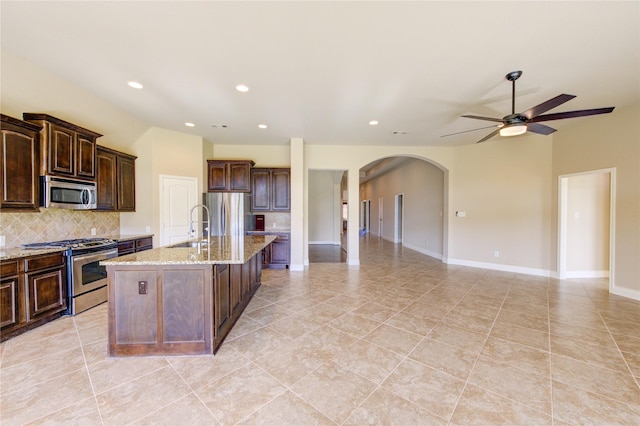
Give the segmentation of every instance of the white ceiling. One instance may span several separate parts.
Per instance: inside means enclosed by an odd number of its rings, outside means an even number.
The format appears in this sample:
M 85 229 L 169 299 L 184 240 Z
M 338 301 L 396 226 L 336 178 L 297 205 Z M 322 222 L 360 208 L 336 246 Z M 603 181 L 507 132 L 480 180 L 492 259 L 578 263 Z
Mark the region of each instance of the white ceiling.
M 621 108 L 640 102 L 640 1 L 502 2 L 471 1 L 423 2 L 229 2 L 195 1 L 17 2 L 1 1 L 1 46 L 84 88 L 151 125 L 199 135 L 217 143 L 250 144 L 287 144 L 291 137 L 302 137 L 308 144 L 395 145 L 454 145 L 474 143 L 491 130 L 482 130 L 445 138 L 439 136 L 492 124 L 460 117 L 463 113 L 501 117 L 511 112 L 511 85 L 503 77 L 515 69 L 525 71 L 517 84 L 516 111 L 522 111 L 564 92 L 578 97 L 551 112 L 611 106 Z M 558 129 L 598 117 L 553 121 L 552 126 Z M 145 88 L 139 92 L 126 86 L 129 79 L 141 82 Z M 250 92 L 240 93 L 234 89 L 239 82 L 250 86 Z M 212 124 L 227 124 L 227 129 L 213 129 Z M 197 124 L 193 129 L 183 126 L 186 121 Z M 256 128 L 261 122 L 270 126 L 264 130 Z M 381 123 L 376 127 L 367 123 L 374 119 Z M 393 131 L 407 131 L 406 135 L 393 135 Z

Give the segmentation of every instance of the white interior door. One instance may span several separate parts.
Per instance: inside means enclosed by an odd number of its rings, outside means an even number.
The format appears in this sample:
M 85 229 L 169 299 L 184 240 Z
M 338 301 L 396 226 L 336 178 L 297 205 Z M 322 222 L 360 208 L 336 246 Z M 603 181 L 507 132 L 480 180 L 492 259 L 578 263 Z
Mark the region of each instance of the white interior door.
M 161 236 L 160 240 L 162 246 L 173 244 L 189 239 L 189 211 L 195 205 L 200 203 L 198 196 L 198 183 L 197 178 L 191 177 L 160 175 L 160 210 Z

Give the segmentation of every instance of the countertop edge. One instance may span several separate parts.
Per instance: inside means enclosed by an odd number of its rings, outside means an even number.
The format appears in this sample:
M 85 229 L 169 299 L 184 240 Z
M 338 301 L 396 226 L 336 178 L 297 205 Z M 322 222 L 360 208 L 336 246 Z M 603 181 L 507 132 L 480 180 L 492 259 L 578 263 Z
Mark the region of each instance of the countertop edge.
M 165 246 L 100 261 L 100 265 L 107 266 L 152 266 L 175 265 L 199 265 L 234 264 L 244 264 L 277 238 L 275 235 L 263 235 L 264 240 L 260 242 L 249 241 L 248 244 L 253 245 L 249 249 L 245 249 L 242 258 L 233 259 L 228 257 L 221 258 L 221 255 L 217 255 L 215 259 L 202 258 L 209 249 L 201 249 L 199 252 L 196 248 L 186 247 L 169 247 Z M 219 252 L 217 248 L 213 251 Z M 216 243 L 212 243 L 213 247 Z

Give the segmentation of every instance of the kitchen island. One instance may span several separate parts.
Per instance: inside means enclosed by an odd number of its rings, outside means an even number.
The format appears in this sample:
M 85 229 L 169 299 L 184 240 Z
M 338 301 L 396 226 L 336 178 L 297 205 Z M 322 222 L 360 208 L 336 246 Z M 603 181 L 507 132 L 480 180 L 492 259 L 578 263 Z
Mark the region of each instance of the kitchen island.
M 251 235 L 238 237 L 212 237 L 210 243 L 191 241 L 131 254 L 100 262 L 107 268 L 109 300 L 109 335 L 108 352 L 112 356 L 214 354 L 261 284 L 262 261 L 260 252 L 277 237 Z

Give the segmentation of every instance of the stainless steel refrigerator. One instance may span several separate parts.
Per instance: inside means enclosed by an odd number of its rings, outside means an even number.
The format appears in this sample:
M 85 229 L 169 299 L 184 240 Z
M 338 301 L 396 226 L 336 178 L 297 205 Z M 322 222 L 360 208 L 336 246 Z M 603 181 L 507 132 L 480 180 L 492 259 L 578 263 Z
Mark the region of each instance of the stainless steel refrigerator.
M 250 209 L 251 204 L 250 193 L 233 193 L 213 192 L 203 194 L 203 203 L 209 210 L 209 231 L 211 236 L 242 236 L 249 227 L 249 222 L 251 218 Z M 206 228 L 203 235 L 207 235 Z

